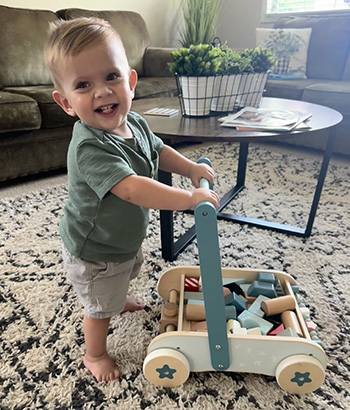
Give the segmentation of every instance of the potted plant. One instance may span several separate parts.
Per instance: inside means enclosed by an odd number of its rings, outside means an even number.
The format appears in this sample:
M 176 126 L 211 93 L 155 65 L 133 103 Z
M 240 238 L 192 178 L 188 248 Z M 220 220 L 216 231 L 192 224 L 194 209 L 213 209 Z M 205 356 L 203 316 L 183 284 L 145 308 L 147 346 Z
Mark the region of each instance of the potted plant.
M 242 80 L 238 91 L 239 97 L 236 102 L 239 109 L 246 106 L 259 107 L 267 79 L 269 70 L 275 65 L 275 61 L 273 55 L 269 49 L 265 48 L 255 47 L 257 48 L 247 49 L 241 53 L 241 57 L 250 60 L 250 67 L 248 67 L 247 74 L 242 77 Z
M 181 48 L 170 53 L 173 60 L 169 65 L 169 70 L 176 75 L 179 93 L 180 102 L 183 109 L 183 114 L 191 116 L 200 116 L 209 115 L 211 107 L 211 101 L 213 94 L 214 80 L 220 66 L 220 55 L 219 50 L 211 45 L 205 44 L 192 45 L 188 48 Z
M 252 70 L 251 62 L 249 58 L 241 55 L 240 53 L 234 51 L 225 44 L 219 47 L 220 61 L 220 65 L 218 70 L 218 74 L 215 79 L 214 90 L 214 94 L 211 107 L 212 111 L 222 112 L 233 111 L 235 106 L 237 96 L 242 77 L 242 73 L 247 72 Z
M 180 21 L 180 43 L 182 47 L 187 48 L 191 45 L 204 44 L 211 44 L 215 36 L 216 26 L 220 1 L 221 0 L 182 0 L 181 4 Z

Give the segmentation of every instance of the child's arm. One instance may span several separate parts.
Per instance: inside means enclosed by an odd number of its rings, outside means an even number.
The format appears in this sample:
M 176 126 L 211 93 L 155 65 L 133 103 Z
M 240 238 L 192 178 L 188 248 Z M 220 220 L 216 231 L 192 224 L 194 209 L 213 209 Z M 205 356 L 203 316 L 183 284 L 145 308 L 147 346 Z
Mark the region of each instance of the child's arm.
M 212 168 L 205 164 L 198 164 L 188 159 L 178 152 L 172 148 L 168 146 L 164 145 L 159 158 L 159 168 L 164 171 L 178 174 L 190 178 L 194 186 L 198 188 L 200 179 L 204 178 L 208 180 L 211 185 L 213 182 L 214 176 L 214 172 Z
M 113 194 L 126 201 L 150 209 L 173 210 L 179 210 L 194 209 L 197 204 L 204 201 L 211 202 L 217 209 L 220 202 L 216 192 L 202 188 L 195 189 L 191 191 L 172 187 L 161 183 L 155 180 L 145 177 L 134 175 L 130 175 L 122 180 L 110 190 Z

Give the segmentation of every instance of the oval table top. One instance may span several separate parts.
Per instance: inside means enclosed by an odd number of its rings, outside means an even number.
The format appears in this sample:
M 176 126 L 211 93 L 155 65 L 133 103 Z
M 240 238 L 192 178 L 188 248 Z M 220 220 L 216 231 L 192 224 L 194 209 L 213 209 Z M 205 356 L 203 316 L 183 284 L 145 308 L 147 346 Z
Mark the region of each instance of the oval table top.
M 182 116 L 178 97 L 171 98 L 151 98 L 134 100 L 132 104 L 131 110 L 136 112 L 143 116 L 147 121 L 152 131 L 164 140 L 170 140 L 173 142 L 193 142 L 249 142 L 267 140 L 271 140 L 299 136 L 312 133 L 320 130 L 332 128 L 342 121 L 342 115 L 336 110 L 323 106 L 306 102 L 294 100 L 274 98 L 263 98 L 261 108 L 302 112 L 313 114 L 307 123 L 312 128 L 301 130 L 295 130 L 287 132 L 265 131 L 239 131 L 231 127 L 222 127 L 218 119 L 228 114 L 208 116 L 210 117 L 190 117 Z M 165 117 L 149 115 L 145 115 L 144 112 L 153 108 L 179 108 L 179 114 L 169 117 Z

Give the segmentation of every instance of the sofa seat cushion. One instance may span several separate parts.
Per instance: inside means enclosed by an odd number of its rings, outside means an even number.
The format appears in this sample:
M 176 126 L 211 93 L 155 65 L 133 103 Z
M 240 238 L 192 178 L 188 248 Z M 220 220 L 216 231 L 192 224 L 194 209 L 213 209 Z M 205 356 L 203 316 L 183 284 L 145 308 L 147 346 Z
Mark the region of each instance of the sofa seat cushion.
M 301 100 L 304 90 L 306 87 L 323 80 L 302 79 L 286 80 L 280 80 L 268 79 L 266 86 L 266 90 L 264 93 L 264 97 L 284 98 L 287 99 Z
M 326 82 L 318 83 L 308 86 L 304 91 L 302 99 L 304 101 L 322 105 L 332 108 L 340 112 L 344 115 L 350 116 L 350 81 L 330 81 Z
M 35 130 L 41 128 L 41 114 L 37 102 L 28 96 L 19 94 L 15 94 L 4 91 L 0 91 L 0 137 L 4 133 L 15 131 Z
M 109 22 L 112 27 L 119 33 L 124 45 L 130 67 L 136 70 L 139 76 L 143 75 L 143 58 L 145 50 L 150 44 L 150 37 L 144 20 L 138 13 L 129 11 L 96 11 L 72 8 L 57 11 L 57 14 L 64 19 L 68 20 L 80 17 L 95 17 L 103 19 Z
M 39 86 L 17 87 L 9 87 L 5 89 L 7 92 L 12 93 L 18 95 L 18 94 L 27 96 L 37 101 L 41 113 L 42 119 L 42 128 L 51 128 L 62 127 L 66 126 L 71 125 L 77 120 L 77 117 L 72 117 L 65 113 L 61 107 L 56 104 L 52 97 L 52 93 L 54 89 L 52 85 L 48 86 Z
M 175 77 L 142 77 L 138 79 L 138 81 L 135 92 L 135 98 L 142 98 L 165 97 L 170 97 L 177 96 L 177 89 L 176 84 Z

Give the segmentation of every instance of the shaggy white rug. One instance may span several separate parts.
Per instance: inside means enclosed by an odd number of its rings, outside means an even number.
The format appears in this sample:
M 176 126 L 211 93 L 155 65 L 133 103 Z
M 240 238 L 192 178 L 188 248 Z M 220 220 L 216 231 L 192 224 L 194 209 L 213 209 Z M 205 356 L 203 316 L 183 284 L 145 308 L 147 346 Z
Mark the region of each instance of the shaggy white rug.
M 301 294 L 318 326 L 318 335 L 323 342 L 328 361 L 325 382 L 317 391 L 303 396 L 290 395 L 281 389 L 274 378 L 255 374 L 235 373 L 192 373 L 184 385 L 171 389 L 157 388 L 146 380 L 142 372 L 142 366 L 148 344 L 157 334 L 162 302 L 156 291 L 157 281 L 163 271 L 172 266 L 198 265 L 196 242 L 192 244 L 172 264 L 161 259 L 158 212 L 152 210 L 148 236 L 144 243 L 145 264 L 139 277 L 132 283 L 131 292 L 147 302 L 148 308 L 141 312 L 113 318 L 107 344 L 123 374 L 121 380 L 106 384 L 97 384 L 84 368 L 81 361 L 84 350 L 82 328 L 82 310 L 63 269 L 60 252 L 60 241 L 57 227 L 66 197 L 66 189 L 63 185 L 0 201 L 1 222 L 0 253 L 0 316 L 1 330 L 0 353 L 0 406 L 1 410 L 14 409 L 185 409 L 350 409 L 349 389 L 350 385 L 349 331 L 350 323 L 350 259 L 349 254 L 350 166 L 345 162 L 332 160 L 329 169 L 311 237 L 305 239 L 222 221 L 218 221 L 222 266 L 277 269 L 285 271 L 295 277 L 301 289 Z M 309 210 L 319 168 L 319 159 L 302 155 L 285 154 L 260 146 L 251 146 L 246 183 L 247 187 L 229 206 L 233 213 L 304 227 Z M 202 156 L 210 158 L 217 173 L 215 188 L 220 195 L 228 190 L 235 178 L 237 161 L 237 145 L 219 144 L 206 146 L 193 146 L 184 151 L 192 160 Z M 179 213 L 176 217 L 176 233 L 192 224 L 192 216 Z M 189 186 L 182 178 L 175 178 L 175 184 Z

